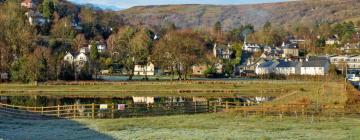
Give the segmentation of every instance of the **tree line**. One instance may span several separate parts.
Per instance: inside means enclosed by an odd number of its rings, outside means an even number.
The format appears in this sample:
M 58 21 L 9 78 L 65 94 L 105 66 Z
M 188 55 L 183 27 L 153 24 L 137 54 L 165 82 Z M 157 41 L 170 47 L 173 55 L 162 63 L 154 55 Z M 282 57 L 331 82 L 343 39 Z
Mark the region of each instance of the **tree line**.
M 20 0 L 10 0 L 0 4 L 0 71 L 9 73 L 12 81 L 26 82 L 56 80 L 84 80 L 91 79 L 93 75 L 97 76 L 101 69 L 115 69 L 120 66 L 132 80 L 134 73 L 135 65 L 145 65 L 151 62 L 177 79 L 187 79 L 191 73 L 191 67 L 195 65 L 209 65 L 208 73 L 216 73 L 214 69 L 216 64 L 220 62 L 224 65 L 224 73 L 231 74 L 235 65 L 240 64 L 242 52 L 242 45 L 244 41 L 272 46 L 278 46 L 290 37 L 299 38 L 306 40 L 301 48 L 308 53 L 318 54 L 330 52 L 328 48 L 341 46 L 342 44 L 359 42 L 355 28 L 360 24 L 351 22 L 306 24 L 302 23 L 296 24 L 291 27 L 285 27 L 266 22 L 262 28 L 256 28 L 250 24 L 241 25 L 237 28 L 227 31 L 223 31 L 221 21 L 215 23 L 213 27 L 206 29 L 178 29 L 175 23 L 170 23 L 166 26 L 160 27 L 150 27 L 140 23 L 135 26 L 126 25 L 115 13 L 103 11 L 91 6 L 76 6 L 65 1 L 53 0 L 43 0 L 36 10 L 41 13 L 46 20 L 45 25 L 37 26 L 30 25 L 25 14 L 28 10 L 20 6 Z M 88 46 L 92 45 L 89 56 L 90 62 L 78 73 L 70 66 L 64 65 L 63 58 L 67 52 L 79 52 L 81 48 Z M 230 60 L 220 60 L 212 54 L 213 44 L 228 44 L 232 45 L 233 53 Z M 333 46 L 326 46 L 324 41 L 333 35 L 337 35 L 341 43 Z M 107 52 L 99 53 L 96 48 L 96 41 L 107 43 Z M 73 24 L 77 24 L 82 29 L 77 29 Z

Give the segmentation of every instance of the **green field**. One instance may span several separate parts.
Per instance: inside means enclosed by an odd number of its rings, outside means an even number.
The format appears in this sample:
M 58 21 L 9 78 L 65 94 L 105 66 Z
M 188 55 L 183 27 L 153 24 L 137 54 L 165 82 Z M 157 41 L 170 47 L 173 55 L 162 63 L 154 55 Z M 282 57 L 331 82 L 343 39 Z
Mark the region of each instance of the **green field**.
M 0 117 L 0 138 L 21 139 L 106 139 L 252 139 L 256 140 L 287 139 L 316 139 L 321 140 L 325 139 L 338 140 L 356 140 L 360 138 L 360 120 L 356 118 L 342 118 L 318 121 L 313 121 L 309 118 L 304 120 L 292 118 L 285 118 L 281 120 L 277 117 L 259 117 L 255 116 L 243 117 L 239 115 L 230 113 L 221 114 L 216 114 L 185 115 L 173 116 L 154 117 L 138 118 L 133 118 L 109 120 L 21 120 L 17 119 Z

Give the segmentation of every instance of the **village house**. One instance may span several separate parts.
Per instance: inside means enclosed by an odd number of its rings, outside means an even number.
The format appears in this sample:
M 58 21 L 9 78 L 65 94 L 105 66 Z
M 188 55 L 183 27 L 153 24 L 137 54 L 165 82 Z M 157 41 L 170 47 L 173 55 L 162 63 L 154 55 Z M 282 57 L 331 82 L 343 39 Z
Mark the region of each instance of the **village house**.
M 105 52 L 107 47 L 106 44 L 99 41 L 96 41 L 96 46 L 99 53 L 104 53 Z M 92 45 L 90 43 L 88 46 L 88 50 L 91 50 Z
M 208 66 L 206 65 L 194 65 L 196 66 L 192 66 L 192 75 L 197 76 L 201 76 L 205 74 L 205 72 L 208 68 Z
M 256 67 L 255 72 L 258 75 L 265 75 L 270 74 L 275 72 L 275 70 L 276 66 L 280 63 L 278 61 L 274 60 L 272 61 L 268 61 L 260 64 Z
M 283 43 L 281 47 L 282 49 L 282 56 L 283 58 L 292 57 L 298 57 L 299 55 L 299 50 L 296 44 L 287 44 Z
M 275 70 L 275 74 L 286 75 L 299 75 L 301 70 L 301 63 L 296 61 L 288 61 L 280 60 L 278 65 L 276 66 Z
M 235 71 L 240 74 L 241 73 L 255 73 L 255 71 L 256 67 L 262 63 L 266 62 L 267 59 L 261 58 L 255 59 L 255 58 L 251 56 L 247 57 L 243 55 L 239 66 L 236 66 Z
M 261 55 L 260 58 L 263 58 L 268 60 L 279 59 L 280 59 L 280 57 L 283 52 L 281 48 L 275 47 L 266 46 L 265 48 L 264 46 L 264 51 Z
M 86 54 L 82 53 L 79 53 L 75 58 L 74 60 L 75 64 L 76 67 L 79 68 L 83 67 L 88 61 L 88 56 L 87 58 Z
M 339 55 L 341 56 L 333 56 L 329 57 L 330 61 L 330 63 L 335 65 L 337 68 L 338 69 L 342 69 L 342 70 L 346 68 L 347 69 L 360 69 L 360 55 L 355 55 L 351 56 L 343 55 L 345 56 Z
M 226 45 L 219 45 L 215 44 L 213 48 L 213 53 L 216 58 L 225 59 L 230 59 L 231 56 L 233 52 L 230 44 Z
M 33 11 L 31 10 L 25 13 L 26 17 L 27 16 L 29 24 L 34 26 L 39 25 L 37 26 L 42 26 L 46 24 L 47 20 L 47 19 L 44 18 L 42 14 L 36 11 Z
M 155 67 L 153 63 L 150 62 L 146 65 L 135 65 L 134 71 L 134 75 L 151 75 L 149 76 L 155 75 Z
M 74 62 L 74 55 L 68 52 L 68 54 L 67 52 L 65 56 L 64 57 L 64 62 L 66 62 L 68 64 L 72 65 Z
M 84 53 L 80 53 L 76 55 L 68 52 L 64 57 L 64 59 L 63 59 L 65 64 L 68 64 L 74 66 L 76 69 L 78 71 L 87 64 L 89 60 L 88 61 L 88 57 Z
M 316 61 L 306 61 L 302 63 L 301 70 L 301 75 L 326 75 L 328 72 L 330 64 L 328 60 L 318 60 Z
M 244 51 L 253 52 L 260 52 L 262 50 L 260 45 L 256 44 L 246 43 L 245 41 L 243 49 Z
M 325 44 L 328 45 L 340 44 L 340 40 L 339 42 L 338 39 L 337 35 L 335 35 L 329 38 L 325 41 Z
M 25 0 L 21 2 L 21 7 L 27 8 L 28 9 L 32 9 L 36 8 L 36 2 L 33 0 Z

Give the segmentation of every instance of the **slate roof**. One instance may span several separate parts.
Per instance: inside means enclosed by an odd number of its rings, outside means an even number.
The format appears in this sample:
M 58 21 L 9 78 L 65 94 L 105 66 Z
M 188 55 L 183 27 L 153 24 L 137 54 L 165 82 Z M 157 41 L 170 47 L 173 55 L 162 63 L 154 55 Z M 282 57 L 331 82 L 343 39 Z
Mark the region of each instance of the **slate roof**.
M 328 60 L 318 60 L 316 61 L 309 61 L 303 62 L 301 67 L 322 67 L 327 66 L 325 65 L 329 63 Z
M 299 62 L 293 61 L 284 61 L 282 60 L 278 62 L 280 63 L 276 66 L 279 67 L 295 67 L 299 65 Z
M 328 61 L 328 58 L 324 56 L 309 56 L 308 60 L 311 61 Z
M 264 67 L 262 68 L 268 67 L 274 64 L 276 62 L 272 61 L 268 61 L 268 62 L 261 63 L 258 67 Z

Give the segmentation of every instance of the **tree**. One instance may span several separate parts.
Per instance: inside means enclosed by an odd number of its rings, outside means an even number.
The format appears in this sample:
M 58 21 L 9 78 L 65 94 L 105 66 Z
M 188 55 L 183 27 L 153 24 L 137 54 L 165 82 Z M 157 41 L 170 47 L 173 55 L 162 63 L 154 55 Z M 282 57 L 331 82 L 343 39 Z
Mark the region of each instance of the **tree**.
M 51 0 L 44 0 L 40 7 L 40 10 L 45 18 L 50 19 L 54 18 L 53 17 L 53 14 L 55 10 L 54 2 Z
M 86 39 L 84 34 L 80 34 L 76 35 L 75 39 L 73 39 L 72 46 L 73 50 L 79 51 L 82 47 L 85 47 L 88 43 Z
M 202 38 L 200 38 L 198 34 L 190 30 L 178 30 L 167 33 L 163 38 L 161 38 L 159 42 L 155 47 L 153 54 L 153 58 L 156 64 L 158 64 L 164 68 L 170 69 L 173 73 L 177 73 L 179 79 L 187 79 L 191 70 L 191 66 L 201 63 L 206 53 L 205 52 L 204 42 Z
M 1 30 L 0 36 L 0 40 L 4 45 L 5 46 L 9 46 L 8 51 L 8 53 L 12 53 L 12 54 L 17 56 L 20 57 L 27 54 L 32 52 L 35 46 L 34 43 L 37 39 L 36 31 L 34 27 L 29 25 L 23 14 L 26 12 L 18 5 L 20 4 L 15 1 L 8 1 L 3 4 L 0 5 L 0 32 Z
M 51 30 L 51 37 L 54 38 L 59 41 L 66 43 L 72 43 L 74 37 L 76 33 L 74 29 L 72 28 L 70 18 L 66 18 L 68 17 L 61 19 L 53 25 L 52 29 Z
M 149 29 L 145 28 L 141 28 L 126 26 L 127 27 L 120 28 L 118 32 L 114 35 L 110 36 L 112 40 L 110 42 L 113 46 L 112 48 L 113 48 L 111 53 L 116 53 L 119 58 L 116 59 L 119 60 L 119 61 L 124 67 L 129 77 L 129 80 L 133 80 L 132 79 L 134 73 L 134 69 L 136 64 L 145 65 L 148 63 L 148 59 L 151 51 L 152 42 L 152 38 L 153 34 Z M 108 42 L 109 43 L 109 39 Z
M 95 73 L 95 79 L 97 79 L 97 77 L 99 69 L 99 64 L 98 60 L 100 56 L 98 51 L 96 42 L 94 41 L 92 41 L 90 49 L 90 59 L 92 72 Z
M 324 47 L 326 45 L 326 41 L 324 37 L 321 37 L 315 41 L 315 45 L 317 48 Z
M 255 32 L 254 27 L 253 25 L 249 24 L 245 25 L 241 25 L 241 26 L 230 31 L 228 35 L 229 40 L 235 42 L 243 42 L 245 41 L 245 37 L 249 34 L 251 34 Z

